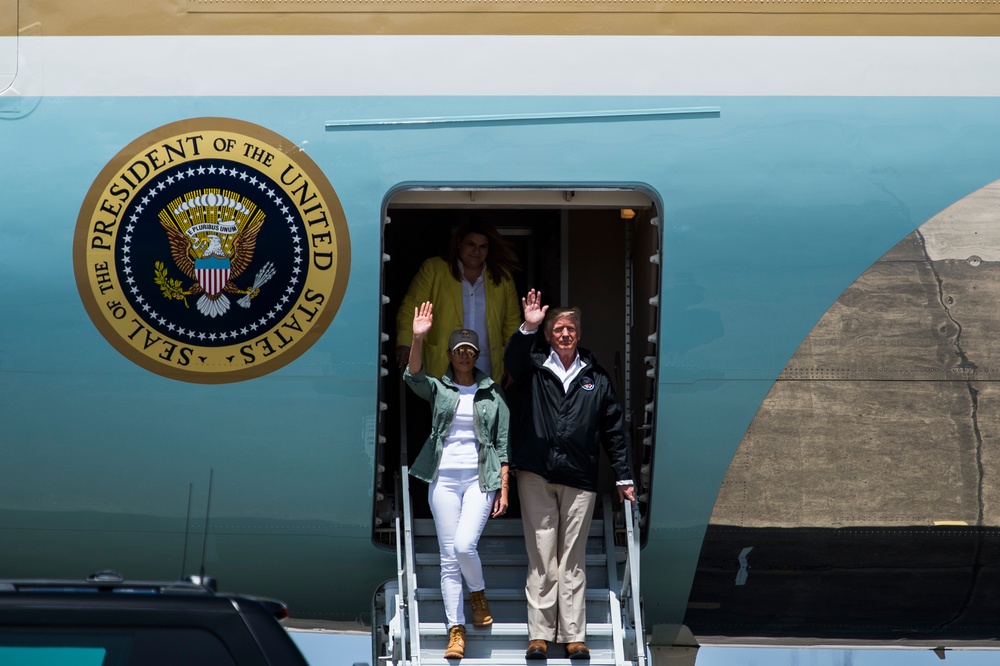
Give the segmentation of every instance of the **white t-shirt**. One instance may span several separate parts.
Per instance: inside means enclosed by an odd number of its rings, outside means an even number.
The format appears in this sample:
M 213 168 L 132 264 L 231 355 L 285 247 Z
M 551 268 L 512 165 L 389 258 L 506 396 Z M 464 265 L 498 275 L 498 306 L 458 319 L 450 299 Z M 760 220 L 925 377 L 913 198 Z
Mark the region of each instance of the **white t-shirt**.
M 448 435 L 444 441 L 441 461 L 438 469 L 478 469 L 478 446 L 474 426 L 474 397 L 479 385 L 475 384 L 471 386 L 464 386 L 458 385 L 460 396 Z

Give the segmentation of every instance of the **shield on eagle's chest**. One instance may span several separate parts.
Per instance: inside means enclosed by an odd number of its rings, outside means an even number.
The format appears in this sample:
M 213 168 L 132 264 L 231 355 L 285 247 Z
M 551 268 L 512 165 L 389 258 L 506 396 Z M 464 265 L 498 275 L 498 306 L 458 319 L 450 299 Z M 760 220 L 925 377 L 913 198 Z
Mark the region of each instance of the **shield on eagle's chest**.
M 218 296 L 223 290 L 229 279 L 230 273 L 230 259 L 210 258 L 208 259 L 199 259 L 195 261 L 195 276 L 205 293 L 213 297 Z

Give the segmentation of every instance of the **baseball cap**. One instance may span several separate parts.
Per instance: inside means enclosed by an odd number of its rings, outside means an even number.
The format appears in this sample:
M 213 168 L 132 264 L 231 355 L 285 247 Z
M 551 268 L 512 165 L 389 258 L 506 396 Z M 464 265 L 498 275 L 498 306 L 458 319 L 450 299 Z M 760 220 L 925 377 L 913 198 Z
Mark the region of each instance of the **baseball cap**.
M 472 330 L 463 328 L 455 331 L 450 335 L 448 343 L 448 350 L 453 351 L 460 346 L 471 346 L 477 353 L 479 350 L 479 345 L 478 334 Z

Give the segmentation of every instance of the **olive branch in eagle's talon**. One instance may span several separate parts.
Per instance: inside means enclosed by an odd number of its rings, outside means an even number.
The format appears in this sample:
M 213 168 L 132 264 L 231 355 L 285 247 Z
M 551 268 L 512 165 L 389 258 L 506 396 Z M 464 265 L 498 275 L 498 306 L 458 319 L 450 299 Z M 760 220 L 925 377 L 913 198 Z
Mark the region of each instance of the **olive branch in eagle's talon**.
M 155 261 L 155 282 L 159 285 L 162 292 L 165 297 L 171 300 L 179 300 L 183 301 L 185 308 L 189 308 L 186 298 L 191 292 L 183 289 L 180 280 L 169 278 L 164 263 L 160 261 Z

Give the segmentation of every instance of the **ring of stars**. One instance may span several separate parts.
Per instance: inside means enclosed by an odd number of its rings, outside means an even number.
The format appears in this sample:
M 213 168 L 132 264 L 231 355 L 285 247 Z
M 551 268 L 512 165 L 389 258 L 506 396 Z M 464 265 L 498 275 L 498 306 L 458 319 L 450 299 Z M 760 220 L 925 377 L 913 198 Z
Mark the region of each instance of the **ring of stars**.
M 148 186 L 148 190 L 135 208 L 126 225 L 121 248 L 121 272 L 123 281 L 127 284 L 137 311 L 142 311 L 149 322 L 156 322 L 162 330 L 169 331 L 171 335 L 198 343 L 232 344 L 255 335 L 259 329 L 268 329 L 272 322 L 283 315 L 290 301 L 295 300 L 304 260 L 300 224 L 280 189 L 272 187 L 267 181 L 241 167 L 212 164 L 195 166 L 180 167 L 175 171 L 166 173 Z M 190 177 L 206 174 L 237 179 L 254 187 L 278 208 L 289 228 L 294 256 L 294 266 L 277 304 L 247 325 L 228 331 L 203 330 L 179 325 L 157 310 L 142 293 L 133 275 L 131 251 L 134 229 L 140 222 L 143 211 L 152 206 L 158 194 L 162 193 L 168 186 Z

